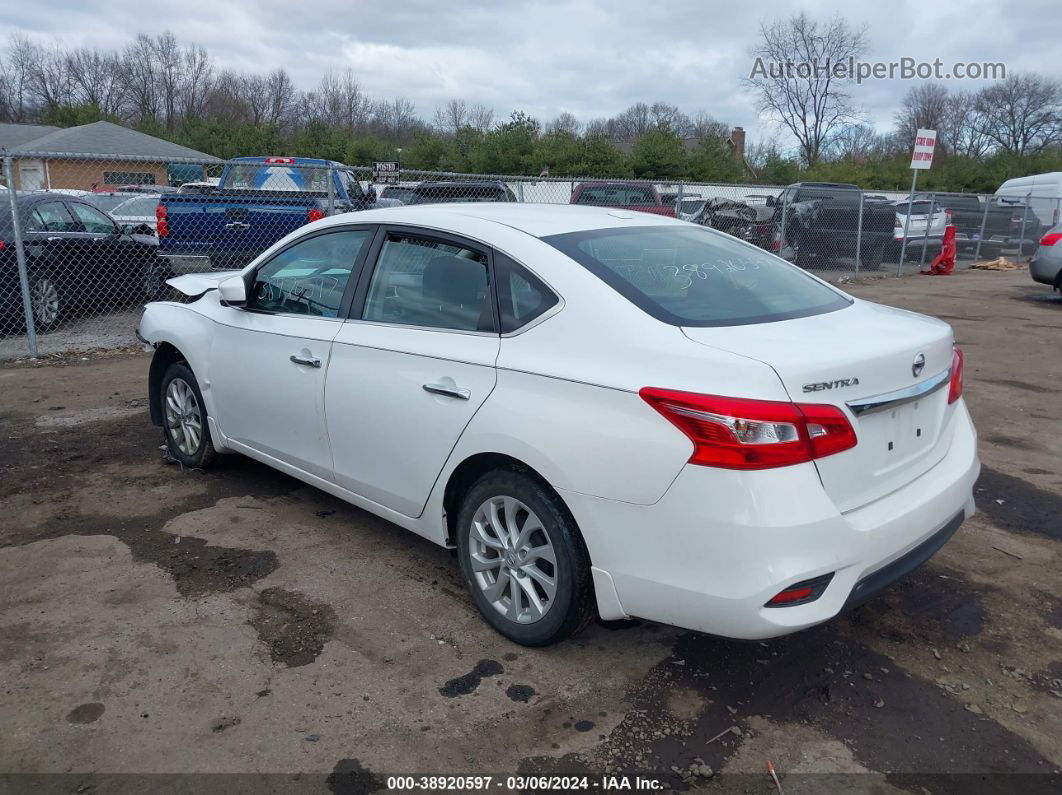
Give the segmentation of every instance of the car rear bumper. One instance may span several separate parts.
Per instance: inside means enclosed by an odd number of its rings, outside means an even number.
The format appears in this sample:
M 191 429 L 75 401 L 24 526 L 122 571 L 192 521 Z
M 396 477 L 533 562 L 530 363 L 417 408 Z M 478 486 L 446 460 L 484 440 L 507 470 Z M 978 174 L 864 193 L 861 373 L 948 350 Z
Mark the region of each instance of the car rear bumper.
M 1039 252 L 1030 259 L 1030 275 L 1035 282 L 1054 286 L 1062 268 L 1062 259 L 1052 258 L 1043 256 Z
M 923 564 L 974 512 L 973 485 L 979 473 L 975 430 L 961 401 L 948 426 L 953 438 L 947 455 L 932 469 L 894 493 L 845 514 L 839 512 L 824 491 L 813 464 L 747 473 L 687 465 L 661 500 L 646 507 L 569 492 L 561 492 L 582 529 L 593 564 L 599 605 L 604 618 L 637 617 L 726 637 L 763 640 L 823 623 Z M 765 607 L 773 596 L 794 584 L 832 574 L 826 590 L 814 601 L 786 607 Z

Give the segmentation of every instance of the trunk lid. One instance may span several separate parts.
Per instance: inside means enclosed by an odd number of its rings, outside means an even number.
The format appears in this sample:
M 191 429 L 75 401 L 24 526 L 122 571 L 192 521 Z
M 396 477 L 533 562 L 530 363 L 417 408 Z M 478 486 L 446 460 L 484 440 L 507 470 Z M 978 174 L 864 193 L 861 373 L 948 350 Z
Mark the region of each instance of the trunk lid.
M 735 327 L 683 328 L 685 335 L 696 342 L 756 359 L 773 367 L 793 402 L 839 405 L 846 412 L 859 440 L 854 448 L 815 461 L 823 486 L 840 511 L 850 511 L 895 491 L 923 474 L 945 456 L 951 437 L 945 431 L 949 414 L 947 384 L 915 400 L 883 409 L 855 413 L 851 405 L 928 383 L 950 368 L 953 346 L 952 329 L 940 320 L 858 300 L 853 305 L 835 312 L 778 322 Z M 915 360 L 921 355 L 925 363 L 915 376 Z

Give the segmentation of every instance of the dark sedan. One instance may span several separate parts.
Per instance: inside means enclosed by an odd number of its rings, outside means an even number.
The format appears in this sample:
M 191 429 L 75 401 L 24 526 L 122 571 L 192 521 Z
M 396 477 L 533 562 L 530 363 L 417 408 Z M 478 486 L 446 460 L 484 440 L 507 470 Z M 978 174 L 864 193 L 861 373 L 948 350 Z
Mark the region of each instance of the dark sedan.
M 53 193 L 24 193 L 17 195 L 16 200 L 21 225 L 35 325 L 40 330 L 49 330 L 65 318 L 84 312 L 113 307 L 125 300 L 154 298 L 161 287 L 161 277 L 154 243 L 132 235 L 129 226 L 121 227 L 105 213 L 87 202 L 68 195 Z M 0 310 L 6 314 L 21 313 L 22 305 L 11 210 L 5 194 L 0 213 Z

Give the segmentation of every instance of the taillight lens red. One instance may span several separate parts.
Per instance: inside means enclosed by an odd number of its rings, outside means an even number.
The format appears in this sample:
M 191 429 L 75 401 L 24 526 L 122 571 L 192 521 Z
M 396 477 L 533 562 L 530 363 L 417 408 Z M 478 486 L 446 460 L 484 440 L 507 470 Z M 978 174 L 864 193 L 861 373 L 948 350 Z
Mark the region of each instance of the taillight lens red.
M 1 240 L 0 241 L 0 251 L 1 253 L 4 249 L 6 244 L 5 245 L 5 241 Z
M 166 205 L 158 204 L 155 211 L 157 236 L 160 238 L 167 237 L 169 233 L 168 224 L 168 213 Z
M 307 214 L 308 222 L 312 222 L 323 219 L 325 217 L 325 213 L 321 209 L 317 208 L 310 208 Z
M 1062 233 L 1048 233 L 1043 236 L 1039 242 L 1040 246 L 1053 246 L 1060 240 L 1062 240 Z
M 642 398 L 686 435 L 695 445 L 689 462 L 694 464 L 741 470 L 765 469 L 803 463 L 848 449 L 857 444 L 856 435 L 845 414 L 837 406 L 753 400 L 646 387 L 638 392 Z
M 950 371 L 949 395 L 948 400 L 949 405 L 955 402 L 961 397 L 963 392 L 964 366 L 964 356 L 960 348 L 954 347 L 953 356 Z

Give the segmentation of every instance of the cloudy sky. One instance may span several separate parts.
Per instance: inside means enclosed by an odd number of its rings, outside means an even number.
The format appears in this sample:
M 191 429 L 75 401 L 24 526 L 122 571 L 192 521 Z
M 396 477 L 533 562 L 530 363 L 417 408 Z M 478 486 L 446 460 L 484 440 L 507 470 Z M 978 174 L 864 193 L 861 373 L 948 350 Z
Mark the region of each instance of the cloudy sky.
M 203 44 L 219 64 L 246 72 L 285 67 L 301 88 L 311 88 L 326 70 L 353 68 L 365 92 L 377 97 L 403 96 L 415 102 L 419 114 L 427 119 L 450 96 L 489 104 L 501 118 L 517 107 L 545 121 L 566 110 L 582 120 L 613 115 L 636 101 L 664 100 L 692 113 L 701 109 L 728 123 L 747 127 L 753 140 L 773 132 L 758 116 L 753 97 L 740 86 L 753 64 L 749 54 L 760 22 L 802 10 L 825 20 L 840 12 L 854 25 L 867 24 L 870 47 L 864 60 L 897 60 L 905 56 L 927 61 L 1003 61 L 1011 72 L 1029 70 L 1062 76 L 1057 50 L 1057 23 L 1062 17 L 1057 0 L 1029 0 L 1007 4 L 969 0 L 858 3 L 815 0 L 803 3 L 731 0 L 723 2 L 597 0 L 511 3 L 480 0 L 423 1 L 419 0 L 314 0 L 308 3 L 272 0 L 189 0 L 151 4 L 143 0 L 40 0 L 9 4 L 4 13 L 7 31 L 23 31 L 44 42 L 57 38 L 66 44 L 119 47 L 138 32 L 173 31 L 181 41 Z M 888 128 L 898 101 L 912 83 L 898 80 L 866 83 L 854 91 L 872 122 Z M 977 86 L 973 81 L 951 81 L 951 85 Z

